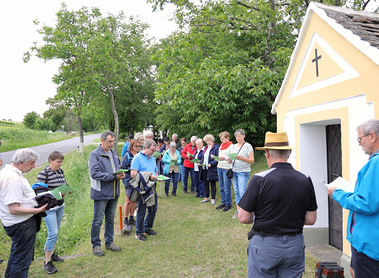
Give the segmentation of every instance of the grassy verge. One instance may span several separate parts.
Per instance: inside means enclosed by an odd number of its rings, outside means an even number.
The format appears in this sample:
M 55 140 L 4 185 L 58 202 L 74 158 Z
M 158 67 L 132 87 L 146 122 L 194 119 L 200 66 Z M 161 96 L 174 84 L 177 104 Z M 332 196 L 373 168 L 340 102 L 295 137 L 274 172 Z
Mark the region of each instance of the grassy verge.
M 123 248 L 118 254 L 105 249 L 105 257 L 96 257 L 92 255 L 90 239 L 90 227 L 94 205 L 89 196 L 90 188 L 88 170 L 88 155 L 95 146 L 85 146 L 85 154 L 81 156 L 75 152 L 66 155 L 63 167 L 68 183 L 75 188 L 75 192 L 66 198 L 65 214 L 56 248 L 60 255 L 65 256 L 65 262 L 56 265 L 59 271 L 53 277 L 246 277 L 247 269 L 246 249 L 248 245 L 247 233 L 250 229 L 250 225 L 244 225 L 231 218 L 235 211 L 223 212 L 214 209 L 220 202 L 219 190 L 217 194 L 216 205 L 200 204 L 200 200 L 189 194 L 181 194 L 182 183 L 178 183 L 178 197 L 163 197 L 158 200 L 159 204 L 154 226 L 154 230 L 158 232 L 158 236 L 150 236 L 146 242 L 140 242 L 132 236 L 121 236 L 118 229 L 118 213 L 115 220 L 115 243 Z M 41 269 L 43 264 L 43 245 L 46 238 L 46 230 L 43 222 L 36 243 L 36 260 L 32 263 L 29 273 L 29 277 L 47 277 L 46 272 Z M 10 240 L 1 229 L 0 239 L 3 244 L 0 247 L 0 258 L 8 259 L 9 254 Z M 304 277 L 314 277 L 314 267 L 317 259 L 306 253 L 306 272 Z M 256 163 L 253 167 L 254 172 L 267 167 L 263 156 L 258 156 Z M 27 175 L 29 182 L 34 183 L 36 175 L 41 169 L 37 169 Z M 157 191 L 160 196 L 164 195 L 164 183 L 158 183 Z M 118 204 L 122 206 L 125 200 L 123 188 Z M 6 261 L 0 267 L 0 276 L 4 275 Z
M 74 136 L 64 133 L 60 132 L 50 133 L 47 131 L 39 131 L 27 129 L 21 123 L 17 123 L 13 126 L 0 126 L 0 139 L 2 143 L 0 148 L 1 152 L 4 152 L 12 150 L 46 144 L 63 140 L 72 138 Z

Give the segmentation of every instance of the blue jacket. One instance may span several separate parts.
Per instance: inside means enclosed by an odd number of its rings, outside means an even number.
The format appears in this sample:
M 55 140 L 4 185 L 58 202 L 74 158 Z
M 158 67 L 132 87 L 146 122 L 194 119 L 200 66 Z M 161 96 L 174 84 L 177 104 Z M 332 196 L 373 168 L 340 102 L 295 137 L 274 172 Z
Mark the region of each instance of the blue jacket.
M 121 156 L 124 157 L 124 155 L 128 152 L 129 148 L 129 141 L 126 141 L 123 146 Z
M 379 260 L 379 177 L 378 179 L 379 171 L 379 150 L 371 155 L 369 160 L 358 173 L 354 193 L 344 191 L 340 189 L 336 189 L 332 195 L 333 199 L 340 203 L 343 208 L 350 210 L 347 225 L 347 239 L 356 250 L 363 253 L 377 261 Z
M 117 178 L 117 175 L 112 173 L 119 169 L 120 163 L 119 157 L 111 148 L 110 152 L 113 157 L 114 166 L 111 159 L 104 151 L 100 144 L 99 147 L 92 151 L 89 157 L 89 167 L 91 182 L 91 199 L 96 200 L 102 200 L 117 199 L 120 194 L 120 182 Z
M 197 154 L 197 159 L 201 160 L 200 161 L 199 164 L 203 158 L 204 150 L 204 149 L 200 151 L 198 150 L 200 149 L 196 149 L 194 156 L 194 158 L 195 158 Z M 198 167 L 201 168 L 201 166 Z
M 169 150 L 169 146 L 165 146 L 167 145 L 165 144 L 163 144 L 159 150 L 160 153 L 162 153 L 166 151 L 166 150 Z M 166 148 L 168 147 L 168 149 Z
M 213 159 L 211 156 L 211 155 L 218 156 L 219 149 L 219 145 L 215 143 L 211 146 L 208 159 L 208 164 L 211 164 L 211 167 L 207 169 L 207 179 L 209 180 L 213 180 L 218 181 L 218 177 L 217 168 L 218 161 Z M 204 164 L 205 158 L 205 154 L 208 148 L 208 145 L 205 145 L 203 156 L 200 163 L 203 164 Z
M 132 160 L 134 156 L 133 155 L 130 151 L 127 151 L 123 157 L 120 169 L 128 169 L 130 170 Z M 131 179 L 130 175 L 130 171 L 126 172 L 125 173 L 125 178 L 122 180 L 124 185 L 125 185 L 125 188 L 133 188 L 129 183 L 130 179 Z
M 168 151 L 166 151 L 162 158 L 161 162 L 164 163 L 164 167 L 163 172 L 165 174 L 169 174 L 169 169 L 171 160 L 170 151 L 169 149 Z M 179 165 L 181 164 L 181 155 L 179 151 L 177 150 L 175 150 L 177 156 L 177 160 L 176 164 Z

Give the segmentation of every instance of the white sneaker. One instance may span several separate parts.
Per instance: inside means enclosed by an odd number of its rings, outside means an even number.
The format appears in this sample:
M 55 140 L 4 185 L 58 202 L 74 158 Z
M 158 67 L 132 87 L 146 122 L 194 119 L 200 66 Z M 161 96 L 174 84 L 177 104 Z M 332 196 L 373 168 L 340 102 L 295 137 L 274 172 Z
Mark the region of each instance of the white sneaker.
M 234 219 L 238 218 L 238 212 L 237 212 L 231 217 Z

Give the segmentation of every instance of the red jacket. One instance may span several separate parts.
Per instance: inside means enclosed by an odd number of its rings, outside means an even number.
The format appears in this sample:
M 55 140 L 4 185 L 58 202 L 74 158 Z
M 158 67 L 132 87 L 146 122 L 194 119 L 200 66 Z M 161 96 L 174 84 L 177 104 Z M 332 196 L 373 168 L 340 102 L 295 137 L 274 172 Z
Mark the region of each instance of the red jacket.
M 182 157 L 185 159 L 184 162 L 183 166 L 189 168 L 194 168 L 194 164 L 189 161 L 193 159 L 193 156 L 187 157 L 187 151 L 190 154 L 194 155 L 197 149 L 196 145 L 195 147 L 191 146 L 191 142 L 184 147 L 184 148 L 181 153 Z

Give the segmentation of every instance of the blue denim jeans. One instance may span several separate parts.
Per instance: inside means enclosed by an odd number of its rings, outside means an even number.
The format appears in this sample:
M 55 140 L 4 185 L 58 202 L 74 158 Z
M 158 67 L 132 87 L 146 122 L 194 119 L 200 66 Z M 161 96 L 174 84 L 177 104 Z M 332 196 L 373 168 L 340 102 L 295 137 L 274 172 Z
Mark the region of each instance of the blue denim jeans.
M 4 277 L 9 278 L 18 277 L 23 278 L 28 276 L 29 267 L 34 258 L 34 251 L 35 241 L 37 230 L 37 226 L 36 221 L 34 216 L 22 222 L 11 226 L 5 227 L 4 228 L 8 236 L 11 237 L 12 241 L 10 256 L 9 257 L 6 271 Z
M 193 168 L 183 167 L 183 191 L 186 192 L 187 192 L 188 176 L 189 174 L 191 178 L 191 191 L 195 191 L 195 184 L 196 183 L 192 182 L 192 179 L 194 179 L 194 170 Z
M 250 173 L 251 172 L 233 172 L 233 185 L 235 193 L 235 197 L 236 205 L 238 205 L 238 204 L 245 192 L 247 187 L 248 180 Z
M 196 195 L 202 197 L 204 197 L 204 181 L 202 180 L 200 180 L 200 171 L 194 171 L 194 178 L 193 178 L 195 182 L 196 186 Z
M 94 200 L 94 211 L 92 223 L 91 228 L 91 242 L 93 247 L 97 246 L 101 246 L 100 233 L 101 226 L 104 218 L 105 218 L 105 224 L 104 233 L 105 245 L 109 245 L 113 243 L 114 227 L 114 220 L 116 208 L 118 203 L 118 199 L 111 199 L 109 200 Z
M 169 174 L 165 174 L 166 177 L 170 178 L 170 180 L 165 180 L 165 193 L 167 194 L 169 193 L 169 189 L 170 181 L 173 185 L 172 194 L 176 194 L 178 181 L 179 175 L 179 173 L 171 173 Z
M 231 181 L 226 175 L 228 169 L 217 168 L 219 184 L 220 188 L 221 202 L 226 206 L 231 206 L 232 202 L 231 193 Z
M 49 251 L 53 251 L 56 244 L 58 238 L 58 234 L 63 216 L 64 212 L 64 206 L 63 206 L 59 208 L 46 211 L 47 216 L 44 219 L 47 229 L 48 234 L 45 245 L 44 250 Z
M 155 194 L 155 205 L 153 206 L 147 207 L 143 202 L 141 196 L 138 197 L 137 201 L 137 205 L 138 209 L 137 209 L 136 230 L 136 234 L 139 235 L 143 234 L 146 230 L 151 229 L 152 229 L 154 222 L 154 221 L 158 206 L 158 201 L 156 191 Z M 147 210 L 147 215 L 146 212 L 146 208 Z M 145 217 L 146 214 L 146 219 Z
M 183 171 L 184 167 L 181 163 L 179 166 L 179 179 L 178 177 L 179 181 L 182 181 L 183 177 Z

